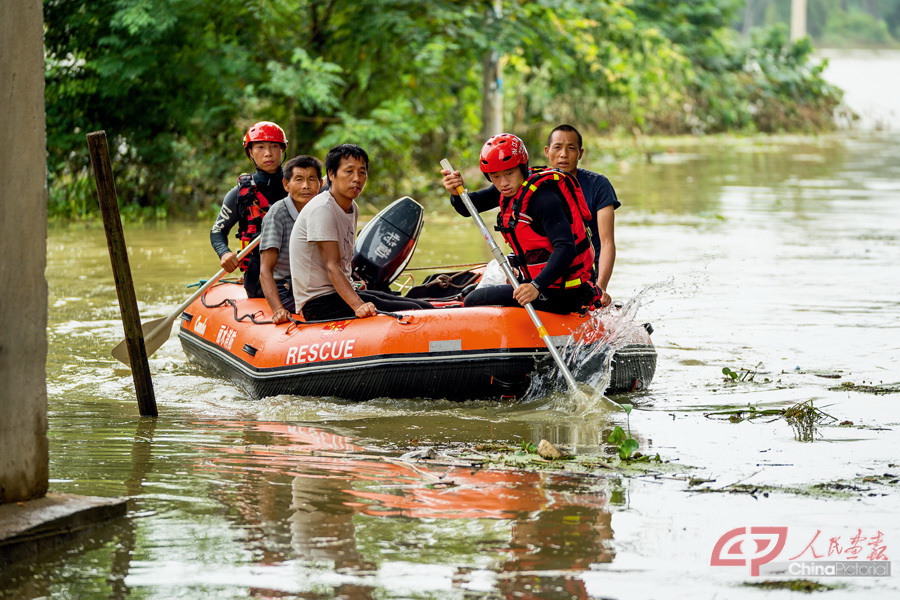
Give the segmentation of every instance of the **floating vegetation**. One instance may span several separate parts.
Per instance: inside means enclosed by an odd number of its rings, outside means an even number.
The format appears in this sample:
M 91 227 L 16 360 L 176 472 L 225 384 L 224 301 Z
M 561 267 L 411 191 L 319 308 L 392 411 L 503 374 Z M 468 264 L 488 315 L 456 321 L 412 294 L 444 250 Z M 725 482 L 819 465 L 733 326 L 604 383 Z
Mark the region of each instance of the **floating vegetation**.
M 763 418 L 768 418 L 767 423 L 783 418 L 793 427 L 797 441 L 810 442 L 814 441 L 818 426 L 839 420 L 813 405 L 813 400 L 808 400 L 783 409 L 759 409 L 751 404 L 745 409 L 732 409 L 705 413 L 706 418 L 726 420 L 733 423 L 738 423 Z
M 624 460 L 628 460 L 635 454 L 639 447 L 639 443 L 631 437 L 630 428 L 630 415 L 632 408 L 632 404 L 622 404 L 621 406 L 626 413 L 627 435 L 618 424 L 610 434 L 607 439 L 617 450 L 620 459 Z
M 735 483 L 720 488 L 704 487 L 696 487 L 690 490 L 691 492 L 708 493 L 745 494 L 757 500 L 760 496 L 767 499 L 771 493 L 777 491 L 794 491 L 789 489 L 780 490 L 773 486 L 763 486 Z M 713 482 L 716 480 L 709 480 Z
M 870 497 L 885 496 L 894 492 L 900 483 L 900 475 L 888 472 L 888 473 L 869 475 L 859 475 L 851 480 L 840 480 L 818 483 L 811 486 L 810 493 L 819 496 L 835 496 L 840 497 L 863 496 Z
M 829 422 L 839 420 L 815 407 L 812 400 L 809 400 L 792 406 L 784 411 L 784 417 L 794 430 L 796 440 L 803 442 L 810 442 L 814 441 L 817 430 L 817 426 Z
M 735 371 L 728 367 L 723 367 L 722 372 L 728 382 L 752 382 L 758 373 L 759 367 L 763 365 L 760 361 L 753 369 L 741 368 Z
M 437 455 L 409 460 L 418 464 L 425 464 L 476 469 L 509 469 L 539 471 L 552 471 L 573 475 L 598 475 L 602 472 L 604 477 L 610 472 L 636 476 L 664 477 L 691 467 L 671 464 L 656 454 L 652 456 L 632 451 L 628 459 L 617 459 L 610 455 L 573 454 L 568 447 L 556 446 L 544 439 L 538 444 L 524 440 L 517 445 L 493 441 L 474 444 L 455 444 L 447 446 L 436 445 Z M 607 451 L 617 451 L 618 447 L 614 446 Z M 359 453 L 352 456 L 359 458 Z
M 799 374 L 808 374 L 827 379 L 839 379 L 843 376 L 841 371 L 808 369 L 802 369 L 796 366 L 792 373 Z M 788 373 L 787 371 L 783 371 L 783 373 Z
M 893 492 L 900 481 L 899 476 L 889 473 L 882 475 L 859 476 L 851 480 L 837 480 L 801 486 L 784 486 L 742 483 L 744 480 L 725 485 L 713 486 L 717 480 L 700 477 L 687 477 L 687 492 L 707 494 L 712 493 L 750 496 L 755 499 L 768 498 L 774 494 L 789 494 L 806 497 L 844 499 L 856 497 L 868 497 L 885 496 Z
M 880 395 L 896 393 L 900 393 L 900 382 L 896 383 L 883 384 L 858 384 L 847 381 L 838 386 L 830 387 L 829 391 L 852 391 Z
M 812 489 L 815 491 L 840 492 L 846 493 L 853 492 L 863 493 L 868 492 L 870 488 L 866 488 L 850 483 L 838 481 L 831 482 L 825 482 L 812 485 Z
M 793 580 L 767 580 L 756 582 L 746 582 L 742 584 L 746 587 L 768 590 L 787 590 L 795 592 L 809 593 L 836 590 L 839 586 L 820 583 L 815 581 L 802 579 L 797 579 Z
M 782 417 L 787 409 L 759 409 L 755 406 L 748 404 L 747 408 L 731 409 L 724 410 L 705 413 L 704 416 L 711 419 L 727 420 L 733 423 L 737 423 L 745 421 L 752 421 L 760 418 L 771 417 L 767 422 L 774 421 Z
M 868 475 L 861 478 L 861 482 L 895 486 L 900 484 L 900 476 L 893 473 L 885 473 L 881 475 Z

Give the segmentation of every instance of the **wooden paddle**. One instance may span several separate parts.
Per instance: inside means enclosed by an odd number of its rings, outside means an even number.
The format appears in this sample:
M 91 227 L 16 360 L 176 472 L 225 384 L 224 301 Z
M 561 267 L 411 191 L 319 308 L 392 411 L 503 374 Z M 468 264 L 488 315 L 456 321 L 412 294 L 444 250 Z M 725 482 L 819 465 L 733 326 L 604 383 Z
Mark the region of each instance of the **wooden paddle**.
M 510 284 L 515 288 L 519 283 L 503 251 L 496 243 L 463 187 L 459 186 L 456 190 L 479 229 L 493 256 L 498 262 Z M 543 341 L 557 364 L 571 392 L 582 393 L 562 357 L 553 343 L 547 331 L 532 305 L 528 303 L 524 307 L 536 328 L 539 336 Z M 450 162 L 445 158 L 440 163 L 443 169 L 453 172 Z
M 146 351 L 148 357 L 161 347 L 170 337 L 173 323 L 189 305 L 215 284 L 226 274 L 225 269 L 221 269 L 176 309 L 173 313 L 166 317 L 156 319 L 142 324 L 142 329 Z M 126 341 L 122 340 L 118 345 L 111 350 L 111 355 L 124 364 L 130 366 L 128 351 Z M 262 236 L 258 236 L 236 256 L 239 261 L 243 259 L 258 246 Z

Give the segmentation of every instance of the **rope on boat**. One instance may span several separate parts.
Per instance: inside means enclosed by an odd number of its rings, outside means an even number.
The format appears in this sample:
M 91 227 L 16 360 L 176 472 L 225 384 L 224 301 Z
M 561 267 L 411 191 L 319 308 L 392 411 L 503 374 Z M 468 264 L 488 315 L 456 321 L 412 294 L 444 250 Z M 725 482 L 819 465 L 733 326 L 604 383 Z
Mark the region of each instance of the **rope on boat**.
M 254 324 L 274 324 L 271 319 L 265 320 L 257 319 L 256 315 L 264 314 L 262 310 L 238 316 L 238 308 L 235 300 L 226 298 L 217 304 L 211 305 L 206 302 L 205 292 L 200 299 L 205 308 L 218 308 L 227 304 L 233 308 L 233 317 L 236 322 L 241 322 L 248 319 Z M 452 282 L 452 277 L 465 273 L 464 271 L 454 273 L 437 275 L 432 281 L 422 285 L 429 287 L 437 285 L 441 288 L 451 288 L 462 289 L 473 282 L 481 275 L 475 274 L 463 284 L 456 284 Z M 410 268 L 403 271 L 441 270 L 464 267 L 484 267 L 487 263 L 469 263 L 463 264 Z M 288 328 L 288 332 L 297 327 L 306 324 L 306 322 L 289 317 L 291 324 Z M 378 314 L 394 317 L 403 323 L 404 315 L 378 310 Z M 237 280 L 223 280 L 218 281 L 216 286 L 228 283 L 238 283 Z M 202 285 L 206 281 L 201 281 L 196 284 L 191 284 L 186 287 L 193 287 L 197 285 Z M 414 283 L 414 278 L 410 275 L 410 277 Z
M 404 321 L 405 318 L 407 318 L 407 315 L 402 315 L 394 312 L 390 312 L 381 310 L 376 310 L 377 314 L 388 316 L 396 319 L 402 324 L 409 324 L 411 321 Z
M 220 278 L 216 285 L 228 283 L 236 284 L 240 284 L 241 280 L 237 278 Z M 207 283 L 208 279 L 200 279 L 197 283 L 186 284 L 186 288 L 191 288 L 198 287 L 198 288 Z
M 405 271 L 442 270 L 454 268 L 469 267 L 482 267 L 487 265 L 483 261 L 478 263 L 459 264 L 453 265 L 434 266 L 424 267 L 407 268 L 403 270 Z
M 302 325 L 306 324 L 307 322 L 296 319 L 289 315 L 288 318 L 291 323 L 285 333 L 291 333 L 295 329 Z
M 460 271 L 460 272 L 449 274 L 441 274 L 436 277 L 430 282 L 423 284 L 426 287 L 428 287 L 436 285 L 442 288 L 449 288 L 462 289 L 475 282 L 475 281 L 482 276 L 480 274 L 472 273 L 470 277 L 458 285 L 452 281 L 453 277 L 466 273 L 466 271 Z
M 257 311 L 238 316 L 238 308 L 235 300 L 226 298 L 219 303 L 214 305 L 211 305 L 206 302 L 206 294 L 204 293 L 200 299 L 205 308 L 218 308 L 226 305 L 226 304 L 231 306 L 233 310 L 234 320 L 237 322 L 241 322 L 248 319 L 255 324 L 271 324 L 274 322 L 270 319 L 266 320 L 260 320 L 256 318 L 256 315 L 263 314 L 263 311 Z

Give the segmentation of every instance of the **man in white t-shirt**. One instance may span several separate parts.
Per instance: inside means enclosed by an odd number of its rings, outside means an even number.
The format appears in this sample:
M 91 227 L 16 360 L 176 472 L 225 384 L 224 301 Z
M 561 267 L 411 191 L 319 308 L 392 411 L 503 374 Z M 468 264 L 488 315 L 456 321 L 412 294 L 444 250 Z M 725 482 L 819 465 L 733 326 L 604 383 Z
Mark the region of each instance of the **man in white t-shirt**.
M 367 181 L 369 161 L 367 153 L 358 145 L 343 144 L 331 149 L 325 159 L 325 169 L 330 187 L 312 199 L 299 215 L 294 225 L 289 248 L 291 273 L 296 310 L 301 312 L 306 320 L 344 319 L 355 316 L 361 318 L 374 316 L 378 310 L 389 311 L 433 308 L 428 302 L 404 298 L 381 292 L 356 290 L 352 282 L 352 261 L 359 210 L 355 200 L 362 192 Z

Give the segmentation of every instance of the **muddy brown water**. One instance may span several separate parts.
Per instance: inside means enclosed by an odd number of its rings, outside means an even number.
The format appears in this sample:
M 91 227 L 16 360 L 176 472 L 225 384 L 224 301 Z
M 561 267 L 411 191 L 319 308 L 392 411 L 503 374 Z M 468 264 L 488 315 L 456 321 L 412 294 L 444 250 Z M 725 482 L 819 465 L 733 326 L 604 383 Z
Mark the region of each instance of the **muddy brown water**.
M 555 396 L 520 405 L 384 399 L 356 404 L 325 398 L 276 397 L 251 402 L 236 388 L 188 364 L 174 336 L 151 360 L 161 418 L 138 420 L 130 378 L 106 353 L 122 336 L 102 231 L 95 226 L 52 227 L 47 241 L 50 306 L 48 375 L 52 492 L 131 497 L 130 517 L 3 575 L 2 598 L 747 598 L 788 596 L 743 585 L 764 579 L 751 575 L 746 540 L 742 566 L 711 566 L 716 540 L 736 527 L 785 527 L 785 547 L 777 559 L 842 559 L 850 547 L 861 547 L 860 561 L 878 551 L 891 558 L 900 550 L 897 392 L 876 395 L 841 387 L 842 382 L 891 388 L 900 378 L 900 156 L 891 135 L 806 139 L 744 140 L 664 147 L 647 162 L 620 163 L 610 172 L 624 203 L 617 215 L 618 258 L 611 291 L 618 300 L 638 299 L 637 318 L 654 323 L 660 368 L 650 390 L 635 395 L 630 424 L 643 452 L 668 462 L 619 469 L 604 439 L 623 414 L 572 406 Z M 144 318 L 164 316 L 191 292 L 184 286 L 216 271 L 203 223 L 131 226 L 125 228 Z M 543 438 L 613 467 L 569 475 L 545 470 L 480 468 L 470 452 L 474 444 L 490 441 L 516 446 Z M 487 258 L 474 227 L 446 212 L 437 196 L 427 199 L 426 231 L 411 267 L 463 263 Z M 808 401 L 838 420 L 818 426 L 813 443 L 798 442 L 789 423 L 778 417 L 733 422 L 707 414 L 740 408 L 777 409 Z M 811 579 L 841 586 L 828 595 L 897 597 L 897 578 L 822 578 Z M 437 461 L 399 460 L 406 451 L 427 446 L 436 449 Z M 726 382 L 723 366 L 743 375 L 744 381 Z
M 900 159 L 895 133 L 872 133 L 809 139 L 724 140 L 693 145 L 659 145 L 649 159 L 618 163 L 607 169 L 624 203 L 616 215 L 618 255 L 611 293 L 616 299 L 635 302 L 637 319 L 653 323 L 660 364 L 651 389 L 634 395 L 630 426 L 644 453 L 666 461 L 619 467 L 605 438 L 624 415 L 552 395 L 520 405 L 383 399 L 357 404 L 326 398 L 275 397 L 251 402 L 236 388 L 188 364 L 175 337 L 151 358 L 160 419 L 138 420 L 130 376 L 107 355 L 122 334 L 103 234 L 96 225 L 55 226 L 49 232 L 47 277 L 50 295 L 48 378 L 52 492 L 131 497 L 129 518 L 98 528 L 64 548 L 0 573 L 0 598 L 787 598 L 792 592 L 747 587 L 766 578 L 752 575 L 748 561 L 764 534 L 750 532 L 733 552 L 739 565 L 710 565 L 717 541 L 735 528 L 778 527 L 784 547 L 770 562 L 889 559 L 900 553 L 898 418 L 900 359 Z M 127 226 L 126 231 L 143 318 L 163 317 L 191 293 L 186 286 L 216 271 L 205 223 Z M 426 227 L 412 267 L 484 261 L 488 256 L 474 226 L 446 212 L 442 197 L 419 199 L 427 206 Z M 517 447 L 546 439 L 604 466 L 567 474 L 550 470 L 483 468 L 472 448 L 487 441 Z M 797 441 L 796 431 L 781 417 L 729 419 L 726 411 L 783 409 L 807 400 L 836 420 L 818 424 L 812 443 Z M 836 586 L 826 597 L 898 597 L 898 577 L 790 576 Z M 420 462 L 400 456 L 423 447 L 434 447 L 436 459 Z M 744 380 L 726 381 L 724 366 Z

